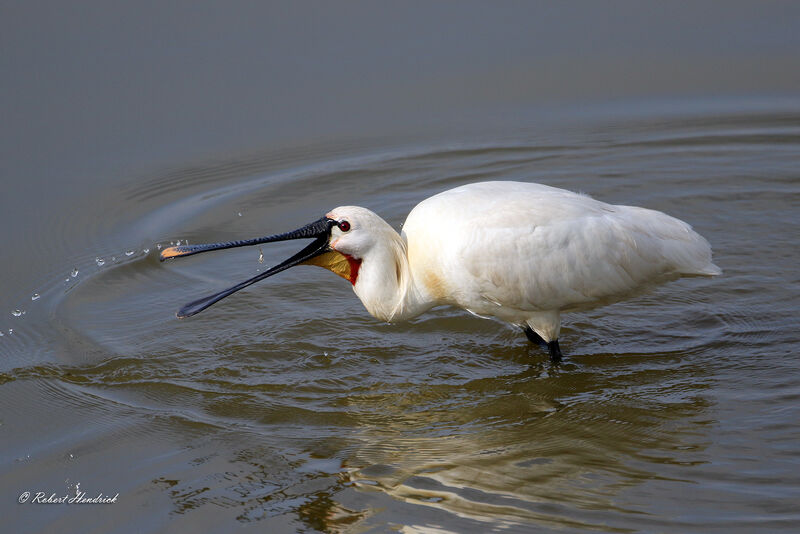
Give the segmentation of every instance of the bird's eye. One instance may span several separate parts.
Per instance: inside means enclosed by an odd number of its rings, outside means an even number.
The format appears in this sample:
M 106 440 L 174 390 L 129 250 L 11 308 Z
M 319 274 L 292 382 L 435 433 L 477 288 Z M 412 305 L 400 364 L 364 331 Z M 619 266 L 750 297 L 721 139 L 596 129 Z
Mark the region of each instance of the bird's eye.
M 343 220 L 338 223 L 339 229 L 343 232 L 347 232 L 349 231 L 351 227 L 349 222 L 345 220 Z

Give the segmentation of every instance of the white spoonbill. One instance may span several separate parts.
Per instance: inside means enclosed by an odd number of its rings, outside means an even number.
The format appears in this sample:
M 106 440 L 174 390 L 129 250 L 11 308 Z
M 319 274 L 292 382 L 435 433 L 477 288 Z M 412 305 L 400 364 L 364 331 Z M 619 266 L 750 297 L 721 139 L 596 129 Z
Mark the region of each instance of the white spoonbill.
M 161 260 L 209 251 L 293 239 L 314 239 L 308 246 L 287 260 L 250 279 L 218 293 L 186 304 L 176 315 L 181 318 L 192 316 L 231 294 L 262 279 L 299 264 L 323 266 L 350 282 L 369 314 L 382 321 L 396 322 L 410 319 L 438 305 L 453 305 L 483 317 L 494 317 L 522 328 L 531 341 L 546 344 L 553 361 L 562 358 L 558 342 L 561 313 L 589 309 L 616 302 L 654 285 L 686 275 L 719 275 L 722 271 L 712 263 L 710 244 L 686 223 L 658 211 L 636 207 L 611 205 L 580 194 L 540 184 L 496 181 L 466 185 L 442 192 L 419 203 L 407 217 L 401 235 L 371 210 L 354 206 L 338 207 L 316 221 L 294 231 L 255 239 L 213 244 L 169 247 L 161 252 Z

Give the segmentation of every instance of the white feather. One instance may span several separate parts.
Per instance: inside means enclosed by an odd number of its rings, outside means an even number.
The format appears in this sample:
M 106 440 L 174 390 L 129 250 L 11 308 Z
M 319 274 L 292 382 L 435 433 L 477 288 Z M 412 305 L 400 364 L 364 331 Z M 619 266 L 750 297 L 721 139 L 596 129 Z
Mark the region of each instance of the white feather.
M 718 275 L 722 271 L 712 263 L 709 243 L 684 222 L 657 211 L 642 208 L 607 204 L 583 195 L 543 185 L 514 182 L 483 182 L 455 188 L 424 200 L 412 210 L 403 226 L 402 240 L 381 218 L 365 208 L 343 207 L 333 210 L 328 216 L 349 219 L 353 229 L 332 242 L 333 247 L 363 261 L 354 289 L 370 313 L 386 321 L 409 319 L 436 305 L 455 305 L 480 316 L 493 316 L 516 325 L 529 325 L 547 342 L 558 338 L 561 312 L 587 309 L 615 302 L 659 283 L 685 275 Z

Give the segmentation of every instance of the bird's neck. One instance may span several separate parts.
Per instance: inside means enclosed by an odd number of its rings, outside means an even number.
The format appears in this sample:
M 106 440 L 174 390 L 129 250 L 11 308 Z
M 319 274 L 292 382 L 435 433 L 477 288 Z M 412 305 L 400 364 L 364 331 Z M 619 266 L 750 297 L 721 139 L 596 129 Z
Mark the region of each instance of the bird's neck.
M 372 249 L 368 257 L 363 259 L 353 288 L 367 310 L 373 317 L 388 322 L 400 322 L 413 318 L 435 305 L 424 292 L 420 291 L 414 281 L 407 254 L 406 243 L 394 230 Z

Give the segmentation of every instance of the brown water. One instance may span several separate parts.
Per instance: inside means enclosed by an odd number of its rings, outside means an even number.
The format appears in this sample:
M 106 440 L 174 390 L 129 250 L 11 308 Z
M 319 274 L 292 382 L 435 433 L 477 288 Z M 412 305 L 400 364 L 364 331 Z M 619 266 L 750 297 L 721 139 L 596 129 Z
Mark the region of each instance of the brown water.
M 363 122 L 347 129 L 329 116 L 313 119 L 328 128 L 306 135 L 242 126 L 252 139 L 226 137 L 234 118 L 218 134 L 198 133 L 196 151 L 145 124 L 106 145 L 109 123 L 81 123 L 79 132 L 97 142 L 99 161 L 90 158 L 91 142 L 72 139 L 63 120 L 41 135 L 45 149 L 63 139 L 65 155 L 37 160 L 34 137 L 17 139 L 26 152 L 5 162 L 3 273 L 0 290 L 0 513 L 9 532 L 151 532 L 156 531 L 383 532 L 576 531 L 641 532 L 793 532 L 800 521 L 800 370 L 797 327 L 800 184 L 800 101 L 759 90 L 729 98 L 623 98 L 612 101 L 511 99 L 498 107 L 492 92 L 454 102 L 419 81 L 417 97 L 429 90 L 450 107 L 442 117 Z M 158 263 L 157 249 L 177 241 L 195 243 L 259 236 L 297 227 L 344 203 L 370 207 L 398 229 L 408 211 L 423 198 L 457 185 L 487 179 L 533 181 L 587 193 L 603 201 L 659 209 L 687 221 L 711 242 L 723 277 L 679 280 L 639 298 L 589 313 L 568 315 L 560 338 L 566 361 L 555 366 L 517 330 L 451 309 L 437 309 L 407 324 L 383 325 L 366 314 L 347 282 L 319 268 L 297 267 L 243 291 L 189 320 L 174 318 L 179 305 L 251 276 L 298 250 L 295 241 Z M 90 496 L 120 494 L 114 504 L 18 504 L 22 492 L 73 495 L 78 487 Z M 444 41 L 430 65 L 444 61 L 452 45 Z M 459 73 L 471 76 L 478 67 L 456 64 Z M 195 125 L 174 118 L 188 136 Z M 364 51 L 356 59 L 383 65 Z M 307 94 L 280 96 L 298 104 Z M 403 106 L 386 103 L 386 117 Z M 167 144 L 144 143 L 145 133 Z M 62 162 L 65 179 L 55 180 Z

